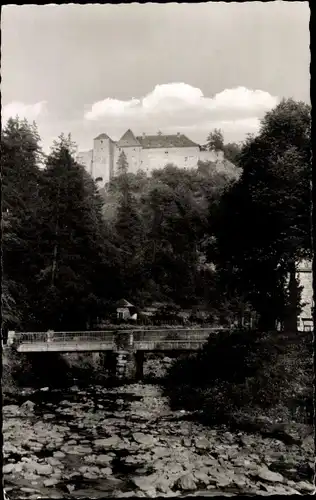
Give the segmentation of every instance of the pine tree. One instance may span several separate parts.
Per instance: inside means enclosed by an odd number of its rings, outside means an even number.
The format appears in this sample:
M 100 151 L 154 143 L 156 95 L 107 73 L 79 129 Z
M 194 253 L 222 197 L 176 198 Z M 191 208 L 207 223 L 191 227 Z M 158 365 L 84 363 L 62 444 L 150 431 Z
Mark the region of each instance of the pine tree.
M 98 194 L 96 185 L 84 168 L 76 163 L 72 154 L 73 146 L 71 140 L 61 136 L 47 159 L 45 171 L 43 175 L 43 183 L 40 195 L 45 202 L 41 208 L 40 217 L 42 224 L 40 256 L 42 260 L 40 273 L 35 277 L 39 289 L 37 307 L 40 312 L 41 322 L 47 327 L 55 329 L 83 329 L 99 315 L 104 301 L 107 297 L 110 261 L 102 216 L 102 202 Z
M 119 252 L 120 272 L 120 279 L 119 286 L 123 295 L 125 294 L 131 298 L 141 289 L 145 280 L 144 257 L 144 252 L 145 234 L 144 225 L 138 209 L 136 200 L 127 187 L 122 192 L 120 204 L 118 208 L 115 226 L 116 244 Z
M 4 327 L 25 327 L 32 313 L 32 304 L 31 297 L 34 285 L 33 278 L 38 268 L 38 257 L 37 246 L 39 222 L 38 218 L 40 181 L 42 176 L 39 165 L 43 157 L 39 143 L 40 141 L 35 123 L 31 125 L 25 120 L 14 119 L 10 118 L 1 133 L 1 163 L 2 185 L 2 257 L 3 287 Z
M 117 174 L 118 176 L 125 175 L 128 173 L 129 167 L 126 155 L 124 151 L 125 150 L 122 150 L 118 158 L 117 163 Z

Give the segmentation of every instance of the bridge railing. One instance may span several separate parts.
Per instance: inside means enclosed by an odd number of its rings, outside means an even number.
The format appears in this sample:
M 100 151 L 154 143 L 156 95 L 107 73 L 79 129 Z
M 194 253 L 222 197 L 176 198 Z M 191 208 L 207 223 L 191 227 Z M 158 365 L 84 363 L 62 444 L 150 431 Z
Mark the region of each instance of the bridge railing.
M 217 331 L 214 329 L 202 329 L 195 331 L 191 329 L 180 329 L 176 331 L 170 330 L 166 330 L 156 329 L 158 330 L 142 331 L 134 331 L 133 334 L 134 341 L 139 342 L 157 341 L 161 340 L 166 341 L 192 341 L 194 340 L 198 341 L 205 340 L 209 337 L 211 333 Z
M 216 334 L 218 329 L 210 328 L 194 330 L 181 328 L 173 330 L 160 329 L 143 331 L 145 330 L 119 331 L 88 331 L 66 332 L 56 332 L 52 331 L 42 332 L 9 332 L 14 339 L 14 343 L 32 344 L 37 343 L 84 343 L 95 342 L 117 344 L 122 337 L 127 338 L 130 344 L 145 342 L 156 342 L 197 342 L 206 341 L 211 334 Z
M 55 343 L 70 343 L 97 342 L 114 343 L 114 336 L 113 332 L 109 331 L 103 332 L 98 331 L 84 332 L 55 332 L 49 331 L 47 332 L 26 332 L 28 333 L 17 332 L 14 334 L 14 338 L 15 342 L 22 343 L 48 343 L 46 342 Z

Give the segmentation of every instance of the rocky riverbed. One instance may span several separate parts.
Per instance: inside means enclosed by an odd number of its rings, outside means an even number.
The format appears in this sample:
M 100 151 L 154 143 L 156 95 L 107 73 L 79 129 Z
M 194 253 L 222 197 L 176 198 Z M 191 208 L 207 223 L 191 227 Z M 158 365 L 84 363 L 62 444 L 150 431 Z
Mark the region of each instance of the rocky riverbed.
M 159 386 L 138 384 L 111 388 L 95 386 L 84 389 L 74 386 L 67 390 L 54 390 L 26 391 L 17 404 L 6 404 L 3 408 L 3 424 L 4 486 L 9 499 L 22 498 L 36 499 L 43 497 L 58 498 L 147 497 L 165 497 L 201 495 L 213 496 L 291 494 L 309 494 L 313 493 L 314 461 L 313 436 L 306 429 L 300 439 L 289 444 L 280 439 L 242 432 L 232 433 L 222 427 L 206 427 L 196 422 L 184 411 L 172 412 L 162 395 Z

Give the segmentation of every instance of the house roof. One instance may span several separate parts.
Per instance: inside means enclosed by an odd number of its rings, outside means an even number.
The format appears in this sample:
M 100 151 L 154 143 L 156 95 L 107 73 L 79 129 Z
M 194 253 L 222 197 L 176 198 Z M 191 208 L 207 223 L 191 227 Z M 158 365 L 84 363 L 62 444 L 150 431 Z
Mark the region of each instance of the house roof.
M 123 135 L 117 143 L 118 148 L 119 147 L 138 146 L 138 147 L 141 145 L 133 133 L 129 128 Z
M 149 135 L 137 136 L 137 139 L 141 145 L 144 149 L 159 148 L 186 147 L 199 147 L 199 146 L 183 134 L 179 134 L 167 135 L 159 134 L 157 135 Z
M 126 300 L 124 299 L 122 299 L 117 302 L 116 306 L 120 308 L 123 307 L 121 308 L 126 308 L 135 307 L 135 306 Z

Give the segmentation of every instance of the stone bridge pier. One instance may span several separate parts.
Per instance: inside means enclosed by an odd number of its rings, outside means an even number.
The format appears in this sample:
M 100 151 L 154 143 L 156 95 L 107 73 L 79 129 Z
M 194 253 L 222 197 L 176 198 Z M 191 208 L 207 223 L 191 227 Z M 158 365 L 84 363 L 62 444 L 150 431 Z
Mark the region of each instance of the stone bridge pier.
M 110 354 L 112 358 L 110 362 L 110 369 L 112 376 L 120 380 L 143 380 L 144 351 L 135 350 L 134 343 L 133 333 L 129 332 L 121 332 L 115 336 L 115 350 Z

